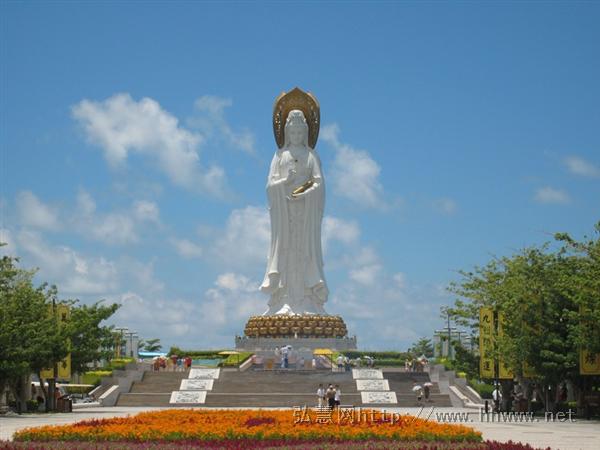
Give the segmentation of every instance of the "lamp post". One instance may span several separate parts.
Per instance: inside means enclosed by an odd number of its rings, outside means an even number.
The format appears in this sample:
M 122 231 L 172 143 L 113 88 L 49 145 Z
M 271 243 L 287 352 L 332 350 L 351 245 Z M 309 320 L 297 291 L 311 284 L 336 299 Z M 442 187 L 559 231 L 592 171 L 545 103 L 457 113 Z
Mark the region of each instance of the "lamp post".
M 115 327 L 115 331 L 117 332 L 115 335 L 115 343 L 116 341 L 115 350 L 115 355 L 116 359 L 121 357 L 121 353 L 123 341 L 124 334 L 128 332 L 128 328 L 124 327 Z
M 130 341 L 130 357 L 133 358 L 134 358 L 133 341 L 133 337 L 138 338 L 138 336 L 137 332 L 131 332 L 129 333 Z M 136 352 L 137 354 L 137 351 Z

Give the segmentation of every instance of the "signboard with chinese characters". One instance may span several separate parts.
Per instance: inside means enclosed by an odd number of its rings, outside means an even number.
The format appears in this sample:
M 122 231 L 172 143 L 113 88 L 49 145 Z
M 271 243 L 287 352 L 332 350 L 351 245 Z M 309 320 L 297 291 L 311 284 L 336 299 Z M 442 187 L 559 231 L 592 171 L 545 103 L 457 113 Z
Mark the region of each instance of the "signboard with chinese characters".
M 383 375 L 381 370 L 375 369 L 352 369 L 353 379 L 383 379 Z
M 71 376 L 71 354 L 69 353 L 66 357 L 57 364 L 58 368 L 58 379 L 65 380 L 70 380 Z M 63 304 L 57 304 L 54 308 L 58 321 L 60 327 L 66 325 L 70 317 L 70 306 Z M 40 376 L 45 379 L 54 378 L 54 368 L 50 368 L 41 371 Z
M 588 351 L 582 349 L 580 352 L 580 375 L 600 375 L 600 354 L 595 354 Z
M 356 381 L 357 391 L 389 391 L 389 383 L 387 379 L 357 379 Z
M 205 391 L 212 390 L 213 386 L 213 379 L 182 379 L 180 386 L 180 390 L 186 391 L 189 390 L 203 390 Z
M 482 307 L 479 312 L 479 340 L 480 362 L 480 374 L 481 378 L 494 378 L 495 373 L 494 369 L 493 348 L 494 320 L 494 314 L 492 308 Z
M 218 379 L 220 374 L 220 369 L 216 368 L 217 369 L 211 369 L 203 368 L 205 369 L 198 368 L 194 369 L 191 369 L 188 378 L 191 379 Z
M 362 391 L 361 394 L 361 399 L 363 404 L 397 404 L 397 400 L 396 393 L 392 391 L 376 391 L 378 392 L 370 391 Z
M 170 404 L 201 404 L 205 403 L 206 397 L 206 391 L 173 391 L 170 398 Z

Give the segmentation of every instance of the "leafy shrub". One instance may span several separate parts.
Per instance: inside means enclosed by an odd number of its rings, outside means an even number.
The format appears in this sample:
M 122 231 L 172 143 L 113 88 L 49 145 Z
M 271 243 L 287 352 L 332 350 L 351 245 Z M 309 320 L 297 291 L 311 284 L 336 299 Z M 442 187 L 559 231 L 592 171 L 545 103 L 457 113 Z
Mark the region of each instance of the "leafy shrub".
M 92 390 L 94 386 L 73 386 L 67 384 L 63 386 L 68 394 L 85 394 Z
M 485 399 L 492 399 L 492 393 L 494 389 L 494 385 L 481 382 L 474 380 L 468 380 L 469 385 L 476 391 L 477 391 L 480 396 Z
M 116 358 L 111 360 L 106 368 L 110 370 L 121 370 L 125 369 L 126 365 L 129 363 L 134 361 L 134 359 L 132 358 Z
M 219 364 L 223 367 L 236 367 L 240 365 L 250 358 L 253 354 L 253 352 L 239 352 L 239 355 L 230 355 L 223 361 Z
M 96 386 L 99 385 L 102 377 L 107 377 L 112 375 L 112 370 L 99 370 L 95 371 L 92 371 L 82 374 L 82 384 L 91 384 Z
M 32 400 L 27 400 L 26 403 L 27 410 L 28 412 L 32 412 L 37 411 L 38 407 L 38 403 L 37 400 L 30 399 Z

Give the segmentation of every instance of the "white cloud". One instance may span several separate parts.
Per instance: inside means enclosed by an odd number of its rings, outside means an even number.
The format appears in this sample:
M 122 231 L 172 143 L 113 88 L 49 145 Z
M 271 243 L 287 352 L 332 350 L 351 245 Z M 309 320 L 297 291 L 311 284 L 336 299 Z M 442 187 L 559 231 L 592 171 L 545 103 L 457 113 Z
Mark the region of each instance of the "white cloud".
M 0 243 L 3 243 L 7 245 L 0 246 L 0 256 L 5 256 L 3 255 L 15 257 L 17 256 L 17 249 L 16 245 L 15 240 L 10 230 L 4 228 L 0 228 Z
M 437 199 L 434 203 L 434 208 L 439 212 L 443 214 L 450 215 L 454 214 L 457 210 L 457 204 L 453 199 L 444 197 L 444 198 Z
M 122 306 L 111 321 L 135 330 L 144 338 L 160 337 L 163 344 L 169 342 L 184 348 L 211 348 L 226 347 L 233 344 L 234 336 L 241 333 L 248 318 L 261 313 L 266 309 L 267 297 L 258 292 L 258 285 L 253 285 L 245 275 L 234 273 L 226 273 L 218 276 L 214 284 L 196 299 L 167 298 L 162 292 L 150 293 L 141 293 L 136 289 L 109 297 L 110 301 L 119 302 Z
M 127 256 L 123 256 L 117 261 L 117 265 L 121 280 L 121 285 L 126 285 L 130 288 L 140 292 L 145 295 L 154 295 L 161 294 L 165 290 L 165 286 L 164 282 L 155 276 L 155 265 L 156 259 L 145 262 Z
M 155 276 L 155 259 L 145 262 L 126 256 L 122 256 L 114 260 L 109 259 L 103 256 L 92 256 L 86 255 L 68 246 L 62 245 L 55 245 L 46 241 L 39 232 L 22 230 L 16 234 L 16 242 L 25 267 L 39 267 L 39 279 L 58 286 L 60 294 L 79 296 L 95 296 L 108 297 L 118 295 L 123 285 L 143 295 L 150 296 L 161 295 L 165 288 L 164 283 Z
M 569 171 L 574 174 L 589 177 L 600 177 L 600 168 L 592 163 L 580 157 L 572 155 L 564 159 L 564 163 Z
M 538 203 L 549 204 L 565 204 L 570 203 L 571 200 L 567 192 L 563 190 L 557 189 L 547 186 L 537 189 L 535 193 L 534 198 Z
M 150 222 L 159 223 L 159 209 L 155 202 L 148 201 L 136 201 L 133 206 L 134 216 L 138 221 L 146 221 Z
M 381 169 L 379 165 L 366 150 L 353 149 L 350 145 L 340 142 L 339 137 L 340 130 L 337 124 L 323 126 L 320 134 L 321 138 L 333 147 L 336 153 L 330 177 L 332 181 L 334 193 L 350 200 L 363 207 L 379 209 L 385 209 L 389 207 L 383 199 L 383 188 L 379 180 Z
M 57 230 L 60 228 L 59 221 L 58 210 L 49 206 L 40 201 L 31 191 L 22 191 L 17 194 L 16 203 L 21 224 L 26 226 L 48 230 Z
M 228 144 L 249 154 L 255 154 L 255 139 L 253 134 L 248 130 L 234 131 L 225 118 L 224 110 L 232 105 L 231 99 L 222 98 L 217 96 L 206 95 L 197 99 L 195 103 L 195 108 L 201 115 L 190 119 L 190 123 L 194 126 L 200 128 L 207 136 L 211 137 L 217 134 L 223 137 Z
M 230 272 L 219 275 L 215 283 L 218 288 L 224 289 L 230 291 L 258 292 L 258 285 L 251 282 L 249 278 L 243 275 Z
M 205 315 L 210 317 L 211 323 L 221 326 L 235 324 L 234 330 L 238 333 L 243 330 L 246 320 L 252 315 L 257 315 L 263 313 L 267 308 L 267 297 L 258 291 L 258 284 L 251 283 L 249 279 L 243 275 L 232 273 L 227 273 L 219 276 L 215 283 L 215 287 L 207 290 L 205 294 L 205 299 L 201 308 Z
M 270 242 L 270 219 L 267 209 L 263 207 L 248 206 L 242 209 L 236 209 L 232 211 L 227 221 L 224 233 L 217 239 L 212 249 L 213 256 L 232 267 L 244 268 L 254 264 L 266 264 Z
M 126 161 L 130 153 L 137 153 L 151 158 L 173 183 L 194 191 L 200 191 L 222 197 L 227 194 L 224 170 L 216 165 L 206 169 L 200 164 L 199 149 L 204 137 L 180 126 L 176 117 L 166 111 L 154 99 L 146 98 L 136 101 L 128 94 L 116 94 L 103 101 L 83 100 L 72 108 L 73 117 L 83 126 L 89 141 L 101 147 L 109 164 L 114 167 L 122 166 Z
M 378 277 L 382 269 L 382 266 L 377 264 L 373 264 L 371 265 L 366 265 L 350 271 L 349 274 L 350 279 L 361 284 L 366 286 L 370 286 L 376 283 Z
M 199 332 L 204 324 L 198 306 L 193 302 L 180 299 L 168 299 L 161 296 L 145 296 L 133 291 L 129 291 L 109 298 L 111 302 L 120 303 L 121 307 L 110 321 L 136 331 L 145 339 L 159 337 L 164 344 L 168 341 L 181 345 L 185 343 L 184 338 L 190 338 L 196 341 L 196 345 L 203 347 L 200 339 L 203 334 Z
M 139 242 L 139 228 L 146 222 L 159 224 L 159 209 L 155 202 L 147 201 L 134 201 L 131 207 L 126 211 L 116 211 L 105 214 L 96 213 L 96 204 L 92 196 L 84 190 L 80 190 L 77 197 L 77 211 L 71 218 L 74 229 L 84 236 L 88 238 L 104 242 L 113 245 L 119 245 L 135 243 Z
M 92 196 L 88 192 L 84 190 L 79 190 L 77 197 L 77 202 L 78 212 L 83 215 L 88 216 L 93 214 L 96 210 L 96 204 Z
M 246 276 L 236 273 L 225 273 L 218 276 L 214 284 L 196 299 L 169 298 L 160 292 L 143 294 L 136 290 L 133 290 L 109 297 L 110 301 L 119 302 L 122 306 L 111 321 L 135 330 L 144 338 L 159 337 L 163 343 L 170 342 L 184 348 L 211 348 L 226 347 L 233 344 L 234 336 L 242 332 L 246 321 L 252 315 L 260 314 L 266 309 L 267 297 L 258 292 L 258 286 L 251 283 Z
M 405 274 L 401 272 L 400 272 L 393 274 L 392 278 L 397 289 L 404 290 L 407 286 L 407 279 Z
M 375 283 L 362 283 L 362 280 L 355 280 L 351 277 L 332 293 L 331 300 L 325 306 L 328 312 L 342 315 L 347 325 L 350 335 L 358 335 L 359 347 L 369 349 L 406 349 L 420 337 L 429 337 L 439 325 L 438 311 L 441 305 L 450 303 L 450 299 L 444 292 L 440 292 L 437 285 L 418 286 L 410 283 L 404 273 L 389 273 L 381 266 Z
M 200 246 L 187 239 L 182 239 L 172 238 L 168 240 L 174 248 L 177 253 L 184 258 L 189 259 L 200 258 L 203 254 L 203 250 Z
M 336 240 L 348 245 L 354 244 L 358 241 L 360 234 L 360 229 L 358 224 L 354 221 L 349 221 L 339 218 L 331 216 L 325 216 L 323 220 L 322 229 L 322 236 L 323 246 L 327 246 L 327 243 L 331 241 Z
M 25 254 L 32 265 L 39 267 L 41 278 L 50 283 L 57 284 L 61 294 L 82 295 L 101 295 L 115 291 L 118 286 L 118 271 L 115 263 L 102 257 L 96 258 L 85 257 L 78 252 L 67 246 L 55 246 L 45 242 L 40 233 L 29 231 L 22 231 L 17 234 L 17 239 L 20 250 Z

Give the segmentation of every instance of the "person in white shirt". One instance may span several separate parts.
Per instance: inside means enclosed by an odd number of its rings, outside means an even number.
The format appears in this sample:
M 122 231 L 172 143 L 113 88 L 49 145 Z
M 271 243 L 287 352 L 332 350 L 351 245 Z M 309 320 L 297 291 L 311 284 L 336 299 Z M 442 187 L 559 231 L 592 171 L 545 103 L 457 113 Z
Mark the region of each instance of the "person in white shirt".
M 335 395 L 334 397 L 335 405 L 338 406 L 341 404 L 341 390 L 339 386 L 339 385 L 336 384 L 335 387 Z
M 317 391 L 318 403 L 318 407 L 321 408 L 324 406 L 325 392 L 325 388 L 324 390 L 323 384 L 319 384 L 318 390 Z
M 499 413 L 502 400 L 502 394 L 499 388 L 501 387 L 497 386 L 496 386 L 492 393 L 492 398 L 494 402 L 494 406 L 496 411 Z
M 340 354 L 337 358 L 336 360 L 337 364 L 338 371 L 343 371 L 344 361 L 344 357 Z

